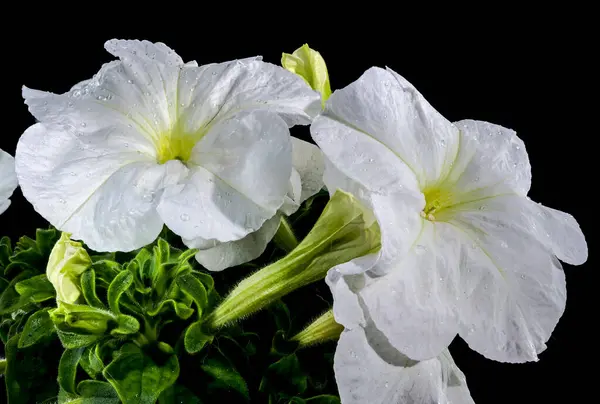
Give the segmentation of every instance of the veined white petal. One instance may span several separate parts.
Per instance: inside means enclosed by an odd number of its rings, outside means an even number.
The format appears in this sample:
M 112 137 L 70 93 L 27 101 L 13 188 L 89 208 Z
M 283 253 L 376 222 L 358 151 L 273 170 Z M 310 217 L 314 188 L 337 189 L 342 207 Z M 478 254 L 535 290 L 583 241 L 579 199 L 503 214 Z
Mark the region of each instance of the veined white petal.
M 311 128 L 312 136 L 326 155 L 340 170 L 369 189 L 377 192 L 396 191 L 400 188 L 424 188 L 434 183 L 449 171 L 458 148 L 458 130 L 435 110 L 413 86 L 395 72 L 374 67 L 368 70 L 356 81 L 343 89 L 335 91 L 328 101 L 322 115 L 316 118 Z
M 15 164 L 14 159 L 11 155 L 0 149 L 0 215 L 10 206 L 10 197 L 18 185 L 17 178 L 15 171 Z
M 199 68 L 182 68 L 178 89 L 178 104 L 181 129 L 187 133 L 208 132 L 211 127 L 243 111 L 265 110 L 277 113 L 291 126 L 298 124 L 309 124 L 314 116 L 320 111 L 320 95 L 309 87 L 302 78 L 280 67 L 254 59 L 246 59 L 229 62 L 206 65 Z
M 196 255 L 197 261 L 207 269 L 211 271 L 221 271 L 227 268 L 245 263 L 257 258 L 264 252 L 268 244 L 274 236 L 278 229 L 280 224 L 280 215 L 275 215 L 264 223 L 257 231 L 249 234 L 240 240 L 222 243 L 215 240 L 205 240 L 201 239 L 191 240 L 183 240 L 186 245 L 191 248 L 199 248 L 200 250 Z
M 496 198 L 466 204 L 463 211 L 453 214 L 454 218 L 450 223 L 455 228 L 456 236 L 463 243 L 460 280 L 462 294 L 457 310 L 461 323 L 460 335 L 474 349 L 491 359 L 506 362 L 524 362 L 537 360 L 538 354 L 545 350 L 547 341 L 564 311 L 566 300 L 565 276 L 560 263 L 554 256 L 549 247 L 555 247 L 557 238 L 545 237 L 545 229 L 540 225 L 537 231 L 528 226 L 535 218 L 526 218 L 530 212 L 527 200 L 521 196 Z M 557 223 L 548 218 L 549 229 Z
M 168 227 L 183 238 L 191 240 L 196 238 L 213 239 L 223 242 L 238 240 L 250 233 L 259 229 L 264 222 L 273 217 L 282 204 L 287 191 L 292 170 L 291 157 L 291 143 L 288 129 L 283 120 L 273 113 L 262 111 L 253 111 L 239 114 L 213 128 L 196 146 L 188 163 L 192 173 L 183 184 L 170 188 L 164 195 L 157 209 Z
M 425 221 L 419 237 L 405 258 L 397 261 L 395 267 L 384 276 L 368 280 L 363 288 L 358 292 L 375 324 L 389 340 L 393 346 L 411 358 L 418 360 L 429 359 L 438 355 L 450 344 L 459 330 L 454 308 L 458 293 L 458 288 L 460 257 L 460 244 L 454 240 L 452 229 L 446 223 L 435 224 Z
M 439 357 L 419 362 L 413 361 L 389 345 L 382 336 L 367 332 L 361 328 L 344 331 L 339 340 L 334 359 L 334 369 L 340 395 L 342 402 L 346 404 L 362 404 L 366 403 L 377 404 L 471 404 L 474 403 L 464 380 L 453 376 L 461 373 L 451 359 L 447 350 Z
M 366 280 L 364 274 L 348 275 L 345 276 L 335 268 L 329 270 L 325 280 L 330 289 L 334 299 L 333 306 L 333 312 L 336 322 L 342 325 L 347 329 L 353 329 L 357 327 L 366 325 L 366 318 L 363 312 L 357 292 L 364 286 Z
M 133 140 L 129 147 L 124 146 L 124 138 L 110 133 L 77 137 L 68 132 L 50 129 L 39 123 L 28 128 L 18 142 L 16 157 L 16 171 L 24 195 L 39 213 L 58 229 L 71 233 L 73 239 L 83 240 L 91 249 L 98 251 L 130 251 L 151 243 L 161 231 L 163 223 L 155 209 L 164 187 L 176 183 L 186 175 L 187 170 L 179 161 L 159 166 L 151 157 L 137 152 Z
M 284 198 L 283 204 L 279 210 L 286 215 L 289 216 L 296 212 L 300 206 L 301 202 L 302 190 L 302 181 L 298 172 L 293 166 L 292 168 L 292 174 L 288 186 L 288 191 Z
M 460 131 L 460 146 L 450 173 L 439 181 L 451 185 L 453 193 L 458 194 L 458 203 L 509 193 L 514 193 L 525 196 L 528 192 L 531 184 L 531 168 L 524 143 L 517 136 L 515 131 L 491 123 L 472 120 L 465 120 L 454 123 Z

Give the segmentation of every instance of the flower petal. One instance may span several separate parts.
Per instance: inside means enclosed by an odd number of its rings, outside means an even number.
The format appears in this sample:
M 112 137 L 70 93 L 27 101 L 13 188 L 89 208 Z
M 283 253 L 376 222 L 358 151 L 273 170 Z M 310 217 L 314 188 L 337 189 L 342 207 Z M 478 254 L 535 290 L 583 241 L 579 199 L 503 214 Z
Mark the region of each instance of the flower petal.
M 435 403 L 446 404 L 469 404 L 473 402 L 465 384 L 459 391 L 455 383 L 456 379 L 448 378 L 457 368 L 444 357 L 436 358 L 420 362 L 412 361 L 394 349 L 381 337 L 374 337 L 373 333 L 367 333 L 361 328 L 343 331 L 338 344 L 334 359 L 334 369 L 340 395 L 342 402 L 349 404 L 355 403 L 390 404 L 394 403 L 427 404 Z M 450 355 L 445 350 L 444 355 Z
M 377 272 L 382 273 L 386 272 L 389 265 L 395 262 L 409 250 L 421 232 L 422 220 L 418 213 L 423 209 L 425 202 L 422 194 L 417 191 L 405 191 L 390 193 L 383 195 L 370 192 L 364 187 L 344 174 L 326 158 L 325 164 L 324 181 L 331 196 L 339 188 L 353 195 L 373 211 L 373 220 L 377 220 L 381 233 L 381 239 L 382 247 L 379 253 L 359 258 L 336 267 L 339 272 L 346 274 L 363 272 L 370 269 L 377 262 Z
M 422 189 L 434 183 L 449 171 L 458 147 L 458 130 L 435 110 L 413 86 L 395 72 L 374 67 L 366 71 L 358 80 L 341 90 L 335 91 L 327 103 L 324 113 L 316 118 L 311 128 L 312 136 L 326 155 L 342 172 L 372 191 L 383 192 L 387 189 L 397 192 L 401 187 L 413 189 L 418 185 Z M 342 141 L 345 147 L 339 146 Z
M 18 185 L 15 169 L 15 164 L 14 159 L 12 156 L 0 149 L 0 215 L 10 206 L 10 197 Z
M 280 224 L 280 215 L 275 215 L 264 223 L 261 228 L 254 232 L 249 234 L 240 240 L 222 243 L 215 240 L 204 240 L 200 239 L 192 240 L 183 240 L 186 245 L 191 248 L 200 248 L 200 250 L 196 255 L 197 261 L 207 269 L 211 271 L 221 271 L 227 268 L 245 263 L 257 258 L 264 252 L 268 244 L 274 236 L 278 229 Z
M 450 343 L 459 331 L 453 305 L 458 292 L 458 272 L 460 245 L 454 241 L 452 229 L 446 224 L 434 224 L 424 220 L 423 230 L 415 245 L 403 260 L 399 260 L 392 271 L 383 276 L 368 280 L 359 293 L 375 324 L 387 337 L 394 347 L 413 359 L 420 360 L 430 359 L 440 354 Z
M 302 187 L 302 191 L 299 203 L 305 202 L 304 201 L 320 191 L 324 186 L 323 175 L 325 167 L 324 158 L 320 149 L 316 146 L 295 137 L 291 137 L 292 143 L 292 162 L 293 166 L 300 176 Z
M 546 236 L 545 231 L 569 228 L 572 223 L 558 222 L 551 216 L 543 220 L 539 215 L 535 217 L 532 211 L 533 203 L 520 196 L 506 196 L 466 204 L 461 207 L 462 211 L 455 214 L 451 224 L 456 228 L 456 238 L 461 240 L 463 247 L 461 270 L 461 287 L 463 291 L 457 312 L 461 322 L 461 336 L 474 349 L 491 359 L 506 362 L 524 362 L 537 360 L 538 354 L 545 350 L 547 341 L 564 311 L 566 300 L 565 276 L 560 263 L 553 255 L 550 248 L 558 248 L 558 241 L 562 241 L 562 229 L 558 234 Z M 570 240 L 567 244 L 567 252 L 572 245 Z
M 225 120 L 242 111 L 265 110 L 279 114 L 289 126 L 299 124 L 308 125 L 314 116 L 320 112 L 320 95 L 309 87 L 302 78 L 278 66 L 260 61 L 255 58 L 201 66 L 200 68 L 186 67 L 182 69 L 179 82 L 177 103 L 182 131 L 186 133 L 208 132 L 218 122 Z
M 366 326 L 366 320 L 362 309 L 357 292 L 364 283 L 364 278 L 362 274 L 345 276 L 335 268 L 329 270 L 325 280 L 330 289 L 334 299 L 333 306 L 333 312 L 336 322 L 342 325 L 347 329 L 353 329 L 359 326 Z
M 461 193 L 458 203 L 507 193 L 516 193 L 520 195 L 526 195 L 530 189 L 531 181 L 531 167 L 523 141 L 517 137 L 515 131 L 487 122 L 471 120 L 465 120 L 454 123 L 460 131 L 460 146 L 451 171 L 443 182 L 454 184 L 453 188 Z
M 157 209 L 169 228 L 183 238 L 191 240 L 196 238 L 213 239 L 223 242 L 238 240 L 250 233 L 259 229 L 264 222 L 273 217 L 282 204 L 287 191 L 292 170 L 291 157 L 291 143 L 288 129 L 283 120 L 273 113 L 262 111 L 255 111 L 247 113 L 241 113 L 219 124 L 203 137 L 195 147 L 188 163 L 192 173 L 183 184 L 173 187 L 165 193 Z
M 163 224 L 155 210 L 156 204 L 164 187 L 180 180 L 188 171 L 179 161 L 159 166 L 148 156 L 137 152 L 133 141 L 130 148 L 125 147 L 124 138 L 117 134 L 107 133 L 79 137 L 64 131 L 50 129 L 41 124 L 35 124 L 26 130 L 18 142 L 16 156 L 16 172 L 24 195 L 39 213 L 58 229 L 72 234 L 73 239 L 83 240 L 91 249 L 98 251 L 130 251 L 151 243 L 160 232 Z

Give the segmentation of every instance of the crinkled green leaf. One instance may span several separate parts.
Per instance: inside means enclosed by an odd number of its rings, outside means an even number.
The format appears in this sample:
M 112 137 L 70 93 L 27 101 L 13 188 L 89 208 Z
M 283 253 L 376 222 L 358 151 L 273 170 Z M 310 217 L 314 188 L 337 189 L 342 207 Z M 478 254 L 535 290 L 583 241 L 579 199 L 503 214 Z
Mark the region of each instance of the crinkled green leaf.
M 199 318 L 201 315 L 203 310 L 207 307 L 208 303 L 207 291 L 201 282 L 197 278 L 190 274 L 185 274 L 177 277 L 177 282 L 182 291 L 188 295 L 193 299 L 196 304 Z
M 95 343 L 105 337 L 100 334 L 81 334 L 67 331 L 57 330 L 57 334 L 64 348 L 70 349 L 74 349 L 82 347 L 86 347 Z
M 11 242 L 9 237 L 3 236 L 5 237 L 0 238 L 0 270 L 3 270 L 10 263 L 9 259 L 12 254 L 12 249 Z M 3 273 L 4 271 L 0 272 Z
M 208 359 L 201 367 L 204 372 L 211 376 L 214 380 L 209 385 L 209 390 L 216 391 L 220 390 L 233 391 L 237 392 L 242 397 L 248 400 L 250 399 L 248 387 L 246 382 L 242 376 L 233 368 L 231 364 L 225 361 L 221 361 L 214 359 Z M 215 396 L 219 393 L 213 392 Z
M 278 355 L 285 356 L 292 354 L 297 350 L 299 346 L 298 342 L 289 340 L 286 338 L 286 334 L 281 330 L 278 330 L 274 336 L 272 342 L 271 352 Z
M 6 368 L 4 374 L 4 380 L 8 402 L 10 404 L 20 404 L 41 403 L 57 395 L 58 388 L 56 382 L 56 374 L 58 366 L 58 361 L 61 350 L 56 341 L 50 341 L 43 345 L 18 350 L 18 342 L 21 335 L 16 335 L 9 339 L 4 347 L 6 358 Z
M 192 274 L 196 277 L 202 282 L 205 287 L 206 290 L 209 294 L 214 288 L 214 279 L 208 274 L 203 272 L 193 271 Z
M 139 349 L 135 344 L 125 344 L 113 361 L 103 370 L 103 375 L 115 389 L 124 404 L 154 404 L 162 392 L 175 383 L 179 375 L 179 365 L 177 357 L 172 354 L 166 355 L 159 364 Z
M 100 375 L 104 367 L 101 359 L 97 356 L 96 351 L 96 345 L 86 347 L 81 357 L 79 364 L 89 376 L 95 379 Z
M 19 348 L 25 348 L 35 344 L 42 339 L 51 336 L 55 331 L 53 323 L 48 313 L 48 309 L 42 309 L 29 316 L 21 334 L 18 345 Z
M 182 302 L 178 302 L 173 299 L 164 299 L 159 302 L 158 306 L 153 309 L 147 311 L 148 315 L 153 317 L 159 314 L 167 312 L 172 309 L 180 319 L 185 320 L 189 318 L 194 312 L 194 310 Z
M 123 293 L 130 287 L 133 282 L 133 276 L 130 271 L 124 270 L 117 275 L 113 280 L 110 285 L 108 289 L 107 296 L 109 306 L 111 311 L 120 315 L 121 311 L 119 305 L 119 301 Z
M 44 272 L 46 267 L 48 257 L 54 245 L 60 237 L 61 233 L 55 229 L 36 229 L 36 239 L 34 240 L 26 236 L 21 237 L 17 242 L 10 260 L 10 264 L 5 267 L 5 274 L 7 275 L 17 268 L 26 268 L 31 269 L 38 273 Z
M 111 330 L 110 334 L 116 337 L 134 334 L 139 331 L 140 327 L 139 321 L 134 317 L 127 315 L 122 314 L 117 316 L 117 327 Z
M 175 384 L 167 389 L 160 395 L 159 399 L 158 404 L 202 404 L 202 401 L 187 388 L 179 384 Z
M 91 380 L 83 380 L 78 384 L 77 389 L 80 397 L 70 402 L 70 404 L 119 404 L 120 400 L 117 393 L 109 383 L 101 381 Z
M 307 389 L 307 376 L 302 370 L 298 358 L 295 353 L 282 358 L 269 366 L 260 384 L 259 391 L 267 393 L 284 393 L 290 396 L 301 394 Z
M 91 266 L 88 270 L 93 269 L 95 273 L 95 281 L 96 285 L 100 285 L 105 288 L 108 288 L 110 284 L 113 280 L 121 271 L 121 265 L 115 261 L 105 260 L 100 260 L 102 261 L 93 262 Z
M 96 278 L 95 269 L 91 268 L 83 273 L 80 279 L 82 293 L 88 305 L 101 309 L 106 309 L 106 307 L 102 301 L 98 297 L 96 291 Z
M 32 272 L 34 271 L 26 270 L 17 275 L 14 279 L 12 279 L 0 296 L 0 315 L 9 314 L 30 303 L 29 297 L 24 297 L 17 292 L 15 288 L 15 285 L 22 280 L 27 279 L 36 273 Z
M 188 353 L 196 353 L 200 351 L 207 343 L 211 343 L 215 337 L 208 334 L 203 331 L 202 327 L 202 323 L 199 321 L 192 324 L 186 329 L 184 337 L 184 344 L 185 348 Z
M 55 298 L 56 294 L 53 285 L 48 280 L 45 273 L 20 281 L 15 284 L 15 288 L 18 293 L 25 298 L 27 298 L 32 302 L 41 302 L 50 299 Z
M 66 349 L 63 353 L 60 360 L 58 370 L 58 383 L 61 388 L 68 393 L 72 394 L 76 394 L 76 381 L 77 368 L 81 357 L 84 351 L 84 348 L 78 348 L 76 349 Z
M 269 313 L 273 316 L 277 329 L 283 331 L 286 335 L 289 331 L 291 326 L 291 317 L 290 312 L 286 304 L 280 300 L 273 303 L 268 309 Z

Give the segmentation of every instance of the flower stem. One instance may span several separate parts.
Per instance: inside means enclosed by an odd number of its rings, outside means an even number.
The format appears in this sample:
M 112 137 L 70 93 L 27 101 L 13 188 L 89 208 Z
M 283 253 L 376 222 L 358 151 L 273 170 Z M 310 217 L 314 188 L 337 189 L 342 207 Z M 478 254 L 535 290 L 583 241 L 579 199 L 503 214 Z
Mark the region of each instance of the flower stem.
M 6 359 L 1 359 L 0 357 L 0 375 L 3 375 L 5 373 L 7 365 L 7 363 Z
M 313 228 L 300 244 L 285 257 L 256 272 L 240 282 L 211 314 L 205 319 L 210 328 L 219 328 L 264 308 L 276 300 L 301 287 L 324 278 L 328 270 L 335 266 L 365 255 L 377 252 L 380 247 L 380 237 L 377 222 L 367 223 L 364 217 L 372 217 L 365 214 L 365 209 L 354 197 L 342 191 L 337 191 L 327 205 Z
M 332 310 L 329 310 L 315 320 L 299 333 L 290 339 L 293 341 L 297 341 L 301 347 L 305 347 L 339 339 L 344 327 L 336 322 L 335 321 Z
M 298 246 L 299 242 L 294 234 L 291 226 L 288 221 L 285 217 L 281 216 L 280 225 L 273 239 L 277 246 L 287 252 L 291 251 Z

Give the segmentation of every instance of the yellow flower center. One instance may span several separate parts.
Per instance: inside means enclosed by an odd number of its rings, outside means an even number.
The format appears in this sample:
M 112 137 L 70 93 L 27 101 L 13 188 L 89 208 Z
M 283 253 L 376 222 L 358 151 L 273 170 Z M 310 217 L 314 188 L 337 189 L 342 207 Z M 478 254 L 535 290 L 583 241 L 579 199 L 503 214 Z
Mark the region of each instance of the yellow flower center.
M 450 207 L 456 203 L 455 195 L 450 187 L 446 187 L 437 185 L 423 190 L 426 204 L 425 207 L 421 213 L 421 216 L 431 221 L 435 221 L 439 214 L 442 210 Z
M 203 137 L 204 132 L 194 133 L 195 134 L 185 133 L 179 125 L 170 130 L 159 135 L 157 141 L 155 142 L 159 163 L 163 164 L 171 160 L 179 160 L 185 163 L 190 159 L 192 150 L 197 142 Z

